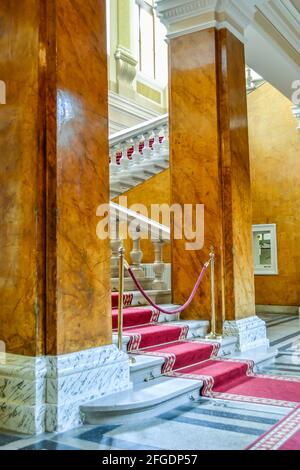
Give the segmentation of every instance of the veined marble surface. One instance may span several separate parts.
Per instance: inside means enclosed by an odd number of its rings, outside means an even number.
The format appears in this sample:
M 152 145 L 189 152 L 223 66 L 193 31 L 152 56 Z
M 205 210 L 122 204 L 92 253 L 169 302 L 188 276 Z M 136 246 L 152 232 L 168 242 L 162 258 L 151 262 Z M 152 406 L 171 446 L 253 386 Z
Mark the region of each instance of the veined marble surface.
M 102 347 L 56 357 L 52 356 L 35 358 L 6 354 L 0 364 L 0 428 L 31 434 L 47 431 L 63 431 L 78 425 L 82 422 L 79 408 L 82 403 L 98 398 L 106 394 L 126 390 L 131 387 L 128 358 L 126 354 L 120 351 L 113 345 Z
M 237 346 L 238 350 L 242 352 L 259 347 L 264 346 L 269 347 L 269 341 L 267 335 L 266 323 L 257 316 L 254 316 L 243 319 L 231 321 L 227 321 L 224 323 L 223 332 L 225 337 L 235 337 L 238 339 Z

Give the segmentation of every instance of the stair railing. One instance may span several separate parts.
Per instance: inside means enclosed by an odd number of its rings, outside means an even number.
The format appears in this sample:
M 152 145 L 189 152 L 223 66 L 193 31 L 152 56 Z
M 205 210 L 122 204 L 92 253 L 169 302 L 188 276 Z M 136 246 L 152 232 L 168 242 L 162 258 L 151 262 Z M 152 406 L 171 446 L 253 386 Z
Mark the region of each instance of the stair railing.
M 137 183 L 145 179 L 145 175 L 150 176 L 168 167 L 169 163 L 168 114 L 166 114 L 111 135 L 109 139 L 110 157 L 110 175 L 111 189 L 118 194 L 118 184 L 120 180 L 124 184 L 133 182 Z M 120 187 L 119 193 L 125 191 Z
M 141 240 L 146 235 L 150 242 L 153 244 L 155 256 L 153 264 L 154 279 L 151 285 L 151 290 L 166 290 L 167 286 L 164 280 L 165 264 L 163 260 L 163 246 L 170 243 L 170 228 L 127 208 L 111 202 L 110 207 L 111 231 L 111 244 L 112 254 L 111 261 L 112 277 L 116 277 L 119 269 L 119 254 L 122 243 L 120 232 L 120 225 L 123 224 L 127 225 L 133 245 L 130 255 L 130 265 L 136 277 L 141 278 L 146 275 L 142 266 L 143 254 L 141 247 Z

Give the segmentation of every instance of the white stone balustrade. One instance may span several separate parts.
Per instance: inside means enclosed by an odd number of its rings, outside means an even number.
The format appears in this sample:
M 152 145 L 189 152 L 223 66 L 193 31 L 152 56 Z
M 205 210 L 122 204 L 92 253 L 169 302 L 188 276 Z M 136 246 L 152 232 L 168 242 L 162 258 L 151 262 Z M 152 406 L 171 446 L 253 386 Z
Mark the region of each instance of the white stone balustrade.
M 168 115 L 164 115 L 123 131 L 122 131 L 111 136 L 109 140 L 110 146 L 110 178 L 111 196 L 114 197 L 122 193 L 153 175 L 162 171 L 169 167 L 169 150 L 168 127 Z
M 128 209 L 111 202 L 110 204 L 111 224 L 111 246 L 112 250 L 111 263 L 111 268 L 112 278 L 118 278 L 119 249 L 121 245 L 119 229 L 119 225 L 124 223 L 131 227 L 134 231 L 131 235 L 132 241 L 132 249 L 130 253 L 130 263 L 132 270 L 143 286 L 144 282 L 149 286 L 149 278 L 145 279 L 145 272 L 142 266 L 143 254 L 140 243 L 142 235 L 148 233 L 148 239 L 153 243 L 155 256 L 154 255 L 153 266 L 154 279 L 150 283 L 151 289 L 157 291 L 163 291 L 167 289 L 166 283 L 164 281 L 165 264 L 163 260 L 163 245 L 170 242 L 170 230 L 169 228 Z M 125 276 L 128 277 L 127 271 Z

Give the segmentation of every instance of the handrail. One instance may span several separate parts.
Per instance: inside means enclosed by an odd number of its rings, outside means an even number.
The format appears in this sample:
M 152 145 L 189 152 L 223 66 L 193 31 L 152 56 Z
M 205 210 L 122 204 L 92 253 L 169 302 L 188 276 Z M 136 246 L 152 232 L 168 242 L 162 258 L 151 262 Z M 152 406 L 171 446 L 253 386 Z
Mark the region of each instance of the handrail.
M 129 222 L 136 221 L 140 232 L 150 234 L 151 239 L 160 240 L 165 242 L 170 243 L 170 228 L 157 222 L 142 215 L 136 212 L 112 202 L 110 202 L 110 217 L 114 216 L 119 222 Z
M 139 124 L 135 126 L 128 129 L 125 129 L 121 131 L 111 135 L 109 138 L 109 146 L 112 147 L 117 144 L 128 140 L 141 134 L 151 131 L 164 125 L 168 124 L 168 113 L 163 115 L 159 116 L 150 120 Z

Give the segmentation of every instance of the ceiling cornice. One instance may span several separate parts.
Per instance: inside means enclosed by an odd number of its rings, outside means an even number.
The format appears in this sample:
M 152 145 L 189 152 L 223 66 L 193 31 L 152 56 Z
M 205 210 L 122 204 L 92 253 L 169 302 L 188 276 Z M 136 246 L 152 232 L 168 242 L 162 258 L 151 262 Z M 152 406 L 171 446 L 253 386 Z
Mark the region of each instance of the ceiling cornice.
M 227 28 L 241 40 L 244 41 L 244 31 L 253 19 L 256 11 L 256 5 L 261 3 L 266 0 L 156 0 L 156 6 L 157 14 L 168 30 L 168 37 L 170 38 L 179 36 L 212 27 L 219 29 L 223 28 Z
M 258 9 L 273 26 L 281 35 L 285 40 L 289 42 L 292 47 L 300 54 L 300 11 L 298 11 L 290 0 L 271 0 L 271 1 L 262 3 Z

